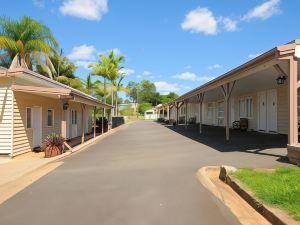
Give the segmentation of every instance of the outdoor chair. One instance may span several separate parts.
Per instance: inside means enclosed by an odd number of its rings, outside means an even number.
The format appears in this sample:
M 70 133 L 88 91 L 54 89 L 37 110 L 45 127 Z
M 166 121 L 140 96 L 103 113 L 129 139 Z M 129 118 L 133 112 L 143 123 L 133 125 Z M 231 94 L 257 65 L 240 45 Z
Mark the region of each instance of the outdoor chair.
M 233 129 L 238 130 L 247 131 L 248 129 L 248 119 L 246 118 L 240 118 L 240 120 L 238 121 L 234 121 L 232 125 Z

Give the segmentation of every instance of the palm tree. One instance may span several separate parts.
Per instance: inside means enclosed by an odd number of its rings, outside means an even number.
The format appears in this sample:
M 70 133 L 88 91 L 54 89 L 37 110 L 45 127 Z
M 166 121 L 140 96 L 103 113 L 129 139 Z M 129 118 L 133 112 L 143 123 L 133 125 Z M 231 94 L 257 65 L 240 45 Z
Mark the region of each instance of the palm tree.
M 115 51 L 111 50 L 108 57 L 111 65 L 110 68 L 110 72 L 107 77 L 110 81 L 113 87 L 111 91 L 111 101 L 113 106 L 114 104 L 114 95 L 116 84 L 118 82 L 116 82 L 119 77 L 123 75 L 121 71 L 122 67 L 120 67 L 120 63 L 123 63 L 125 60 L 123 55 L 121 55 L 115 56 L 114 52 Z M 115 110 L 113 109 L 112 108 L 112 112 L 113 116 L 115 114 Z
M 116 96 L 115 100 L 116 98 L 116 105 L 115 103 L 116 111 L 116 116 L 118 116 L 118 93 L 119 91 L 123 92 L 127 94 L 129 94 L 130 90 L 128 88 L 124 87 L 122 83 L 121 83 L 122 81 L 125 77 L 125 75 L 121 75 L 118 81 L 114 81 L 114 84 Z
M 96 94 L 95 93 L 96 87 L 97 89 L 97 83 L 99 82 L 93 82 L 91 78 L 91 74 L 88 74 L 85 80 L 81 80 L 84 86 L 84 90 L 87 94 L 92 95 Z
M 89 67 L 93 69 L 92 75 L 97 75 L 103 77 L 104 81 L 103 83 L 104 93 L 103 99 L 106 104 L 106 97 L 107 85 L 106 80 L 110 80 L 112 87 L 115 80 L 117 80 L 120 75 L 121 75 L 120 70 L 119 64 L 123 62 L 124 62 L 124 56 L 120 55 L 120 56 L 115 57 L 114 53 L 113 49 L 109 54 L 108 56 L 101 54 L 99 56 L 100 59 L 98 63 L 89 65 Z M 114 105 L 114 88 L 111 88 L 111 104 Z
M 8 66 L 7 64 L 12 62 L 13 59 L 19 55 L 21 59 L 25 61 L 29 69 L 32 69 L 34 64 L 46 65 L 52 70 L 51 62 L 48 57 L 52 50 L 57 49 L 58 44 L 51 31 L 48 27 L 27 16 L 24 16 L 18 21 L 2 17 L 0 17 L 0 50 L 2 50 L 0 57 L 0 64 L 4 64 L 4 66 Z

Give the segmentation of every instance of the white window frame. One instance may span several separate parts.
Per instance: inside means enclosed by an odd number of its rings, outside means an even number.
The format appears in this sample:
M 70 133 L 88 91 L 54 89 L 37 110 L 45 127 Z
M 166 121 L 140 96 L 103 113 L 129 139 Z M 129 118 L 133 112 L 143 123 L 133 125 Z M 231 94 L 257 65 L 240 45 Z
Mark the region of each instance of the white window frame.
M 223 101 L 219 101 L 217 105 L 217 113 L 218 125 L 224 125 L 225 108 L 225 102 Z M 221 106 L 220 108 L 220 105 L 223 104 L 223 111 L 220 111 Z M 222 112 L 223 112 L 223 116 L 219 116 L 219 113 Z
M 211 119 L 213 118 L 213 114 L 214 106 L 212 102 L 208 102 L 210 103 L 207 103 L 207 116 L 210 120 Z
M 251 119 L 253 118 L 254 108 L 253 109 L 254 105 L 253 97 L 249 96 L 247 97 L 245 97 L 239 98 L 239 118 L 246 118 Z M 243 102 L 243 116 L 241 113 L 242 109 L 241 108 L 241 102 Z
M 71 124 L 73 125 L 77 125 L 77 121 L 78 123 L 77 118 L 78 114 L 77 116 L 77 110 L 71 110 Z
M 47 111 L 47 127 L 54 127 L 54 109 L 48 108 Z M 49 120 L 48 114 L 49 111 L 52 111 L 52 123 L 53 124 L 49 125 L 49 121 L 48 118 Z
M 26 129 L 32 129 L 32 108 L 30 107 L 26 107 Z M 28 109 L 30 109 L 30 127 L 28 127 Z

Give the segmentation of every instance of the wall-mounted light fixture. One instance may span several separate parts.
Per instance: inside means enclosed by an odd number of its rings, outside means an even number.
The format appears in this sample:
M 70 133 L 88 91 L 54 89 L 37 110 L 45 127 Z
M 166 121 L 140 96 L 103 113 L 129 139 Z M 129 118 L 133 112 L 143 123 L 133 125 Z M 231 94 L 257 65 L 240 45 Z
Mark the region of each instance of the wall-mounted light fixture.
M 283 85 L 286 79 L 287 79 L 286 76 L 282 75 L 283 76 L 279 76 L 276 80 L 278 85 Z
M 64 101 L 63 104 L 63 110 L 67 110 L 69 106 L 69 105 L 68 101 Z

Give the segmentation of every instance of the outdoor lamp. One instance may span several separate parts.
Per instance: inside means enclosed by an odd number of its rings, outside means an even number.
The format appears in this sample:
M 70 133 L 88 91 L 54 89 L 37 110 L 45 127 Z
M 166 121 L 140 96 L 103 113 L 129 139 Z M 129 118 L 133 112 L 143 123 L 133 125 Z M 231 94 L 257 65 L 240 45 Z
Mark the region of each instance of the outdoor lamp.
M 63 104 L 63 110 L 67 110 L 69 106 L 69 104 L 66 100 Z
M 285 79 L 286 81 L 286 76 L 282 75 L 284 76 L 279 76 L 276 80 L 278 85 L 280 85 L 284 84 Z

